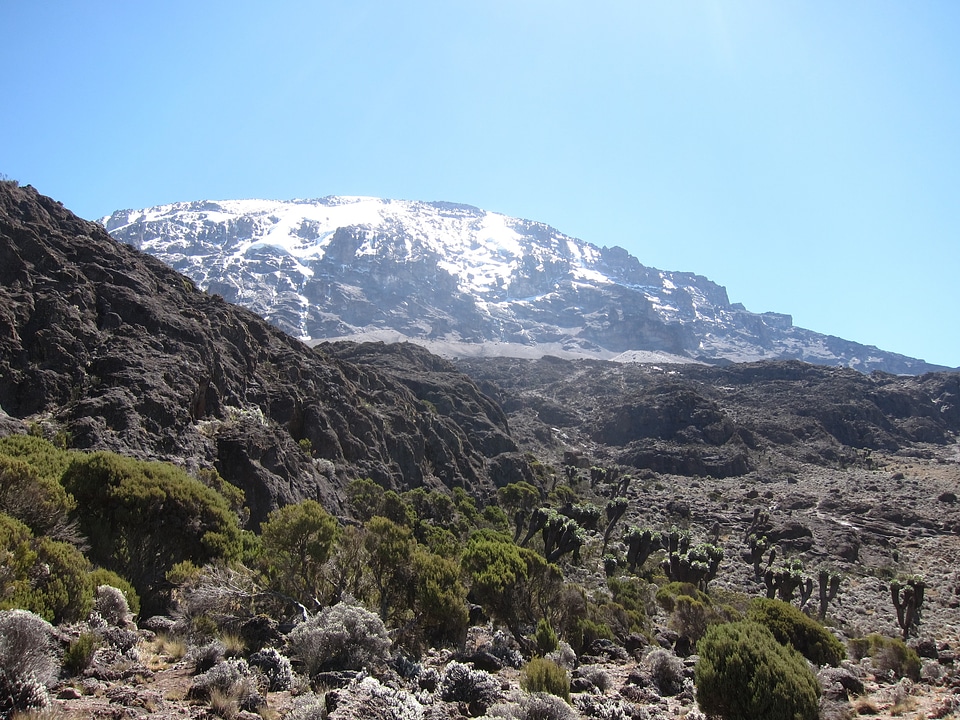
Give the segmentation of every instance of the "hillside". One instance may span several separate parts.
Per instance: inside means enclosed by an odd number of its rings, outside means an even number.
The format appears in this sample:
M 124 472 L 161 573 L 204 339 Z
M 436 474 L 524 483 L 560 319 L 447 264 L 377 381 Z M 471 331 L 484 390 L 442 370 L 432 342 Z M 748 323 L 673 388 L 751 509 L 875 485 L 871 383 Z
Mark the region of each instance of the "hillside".
M 314 497 L 336 512 L 343 512 L 342 488 L 351 478 L 368 477 L 388 488 L 465 486 L 482 498 L 493 491 L 488 464 L 507 472 L 519 463 L 501 411 L 462 378 L 450 385 L 451 367 L 436 357 L 419 364 L 419 383 L 433 400 L 430 405 L 387 373 L 358 366 L 312 350 L 251 313 L 204 291 L 157 260 L 111 239 L 101 226 L 77 218 L 59 204 L 32 189 L 0 184 L 0 401 L 5 427 L 26 429 L 10 419 L 39 423 L 49 437 L 61 433 L 73 448 L 110 450 L 143 458 L 170 460 L 191 470 L 214 466 L 227 480 L 245 491 L 256 524 L 278 505 Z M 444 407 L 469 407 L 471 412 L 448 415 Z

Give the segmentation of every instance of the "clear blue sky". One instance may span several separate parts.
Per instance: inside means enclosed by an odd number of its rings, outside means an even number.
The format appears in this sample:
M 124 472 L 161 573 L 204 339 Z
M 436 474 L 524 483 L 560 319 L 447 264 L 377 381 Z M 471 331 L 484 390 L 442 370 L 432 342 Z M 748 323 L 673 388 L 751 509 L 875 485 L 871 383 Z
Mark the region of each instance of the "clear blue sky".
M 6 60 L 0 83 L 0 173 L 36 187 L 86 218 L 179 200 L 263 197 L 281 199 L 342 194 L 459 202 L 543 222 L 597 245 L 622 245 L 648 266 L 706 274 L 751 310 L 791 313 L 797 325 L 942 364 L 960 367 L 960 2 L 889 1 L 479 0 L 196 1 L 62 0 L 55 2 L 0 0 L 0 43 Z

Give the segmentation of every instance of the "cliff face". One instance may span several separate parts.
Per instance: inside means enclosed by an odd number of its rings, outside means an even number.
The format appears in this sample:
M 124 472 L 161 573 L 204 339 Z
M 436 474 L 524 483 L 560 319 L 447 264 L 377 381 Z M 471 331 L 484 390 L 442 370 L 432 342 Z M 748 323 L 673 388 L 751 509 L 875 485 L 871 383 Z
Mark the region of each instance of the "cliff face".
M 0 185 L 0 407 L 5 431 L 24 428 L 17 420 L 33 421 L 49 433 L 60 432 L 74 448 L 101 449 L 176 462 L 189 468 L 214 467 L 230 482 L 244 489 L 256 523 L 278 504 L 309 498 L 321 499 L 333 512 L 342 511 L 342 488 L 352 477 L 369 477 L 386 487 L 404 488 L 425 485 L 462 485 L 482 497 L 493 491 L 488 467 L 503 468 L 498 456 L 516 451 L 501 411 L 440 359 L 423 360 L 418 388 L 413 389 L 381 369 L 357 365 L 289 337 L 250 312 L 198 290 L 192 281 L 151 257 L 111 239 L 101 226 L 80 219 L 49 198 L 9 182 Z M 446 413 L 447 407 L 471 406 L 468 416 Z M 523 473 L 516 458 L 505 465 Z

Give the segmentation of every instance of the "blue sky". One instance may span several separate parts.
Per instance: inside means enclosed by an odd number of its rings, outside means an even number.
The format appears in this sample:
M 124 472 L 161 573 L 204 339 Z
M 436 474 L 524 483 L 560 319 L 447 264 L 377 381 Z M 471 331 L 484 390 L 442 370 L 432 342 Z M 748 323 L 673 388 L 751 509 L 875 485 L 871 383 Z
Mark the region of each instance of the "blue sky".
M 542 222 L 594 244 L 624 246 L 648 266 L 700 273 L 726 287 L 730 298 L 751 310 L 792 313 L 796 325 L 953 367 L 960 361 L 960 2 L 609 0 L 317 1 L 19 2 L 0 0 L 0 43 L 7 61 L 0 79 L 0 172 L 57 199 L 84 218 L 180 200 L 264 197 L 282 199 L 342 194 L 459 202 Z

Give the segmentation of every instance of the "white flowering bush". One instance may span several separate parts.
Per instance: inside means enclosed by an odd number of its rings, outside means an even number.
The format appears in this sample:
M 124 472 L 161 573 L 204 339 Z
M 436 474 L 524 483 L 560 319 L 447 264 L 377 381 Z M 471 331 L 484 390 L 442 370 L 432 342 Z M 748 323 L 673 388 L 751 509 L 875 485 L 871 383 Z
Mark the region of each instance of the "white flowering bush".
M 572 703 L 581 716 L 603 720 L 646 720 L 646 716 L 638 713 L 638 709 L 631 703 L 622 698 L 585 694 L 574 694 Z
M 267 704 L 259 692 L 256 678 L 245 660 L 238 658 L 231 658 L 220 662 L 207 671 L 195 677 L 188 693 L 189 698 L 209 701 L 216 693 L 236 699 L 238 706 L 245 711 L 255 712 Z
M 60 667 L 55 655 L 53 643 L 53 627 L 45 620 L 32 612 L 17 609 L 0 612 L 0 716 L 5 717 L 14 711 L 46 707 L 49 703 L 48 689 L 56 680 Z
M 327 608 L 316 615 L 297 625 L 289 635 L 287 641 L 290 656 L 301 661 L 308 676 L 313 677 L 318 671 L 335 669 L 358 670 L 388 661 L 391 642 L 382 620 L 375 614 L 360 606 L 342 602 Z
M 545 693 L 524 694 L 512 702 L 502 702 L 492 705 L 486 712 L 485 718 L 500 720 L 578 720 L 579 714 L 563 700 L 557 696 Z
M 258 669 L 267 679 L 269 683 L 269 690 L 274 692 L 278 691 L 289 690 L 293 681 L 293 672 L 289 659 L 273 648 L 265 648 L 249 656 L 248 664 Z
M 445 668 L 440 681 L 439 691 L 442 699 L 449 702 L 461 702 L 485 708 L 489 707 L 501 697 L 501 685 L 491 674 L 481 670 L 475 670 L 463 663 L 452 661 Z
M 381 684 L 378 680 L 369 676 L 352 683 L 344 690 L 338 692 L 334 708 L 327 716 L 327 720 L 423 720 L 424 708 L 416 698 L 405 690 L 392 688 Z
M 127 600 L 123 592 L 118 588 L 108 585 L 99 585 L 96 589 L 93 604 L 93 610 L 107 623 L 113 626 L 123 626 L 129 621 L 131 614 Z
M 684 670 L 682 661 L 670 651 L 658 648 L 648 654 L 645 661 L 650 671 L 651 676 L 658 689 L 659 693 L 664 696 L 674 696 L 683 690 Z
M 226 655 L 226 648 L 223 642 L 218 639 L 214 639 L 209 642 L 200 646 L 192 646 L 187 655 L 187 661 L 194 665 L 194 673 L 204 673 L 225 659 Z
M 292 707 L 285 717 L 285 720 L 327 720 L 327 716 L 325 699 L 323 695 L 317 695 L 311 692 L 295 698 Z

